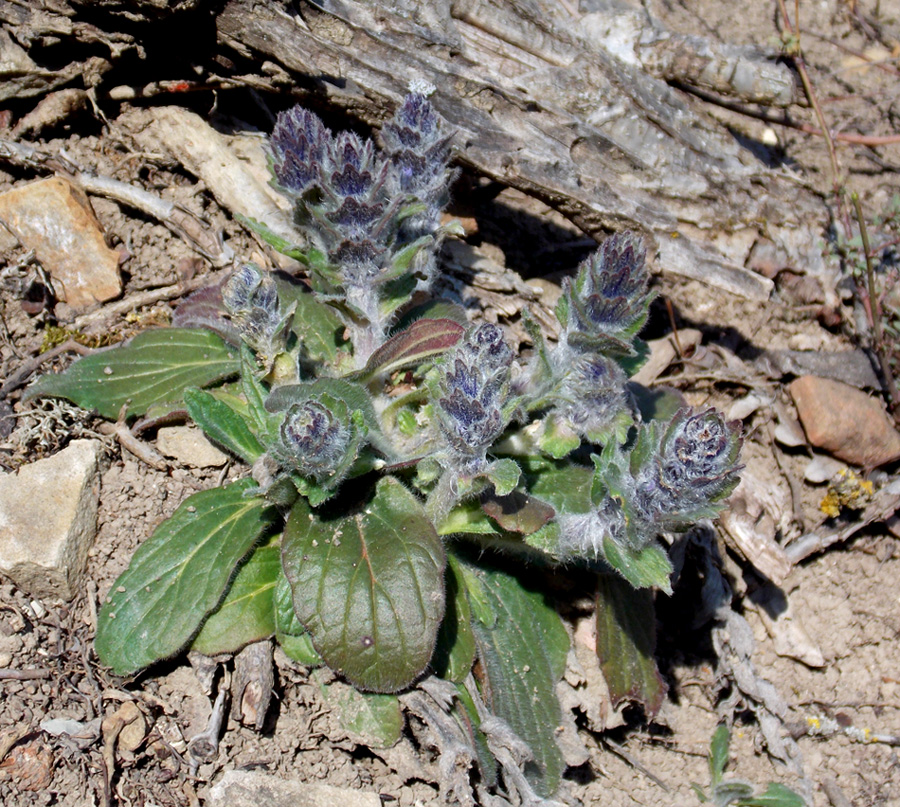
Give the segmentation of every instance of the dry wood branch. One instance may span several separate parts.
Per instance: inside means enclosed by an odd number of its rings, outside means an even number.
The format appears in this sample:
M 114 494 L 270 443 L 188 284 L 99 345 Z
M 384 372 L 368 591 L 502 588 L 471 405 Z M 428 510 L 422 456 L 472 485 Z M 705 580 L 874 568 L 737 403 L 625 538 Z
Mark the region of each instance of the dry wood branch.
M 473 169 L 546 201 L 596 237 L 626 227 L 637 227 L 656 242 L 662 270 L 699 279 L 751 299 L 767 299 L 772 284 L 691 238 L 694 233 L 727 220 L 737 228 L 758 225 L 767 230 L 768 210 L 778 208 L 778 225 L 808 230 L 808 222 L 821 220 L 821 211 L 801 199 L 799 190 L 762 166 L 728 134 L 666 84 L 606 54 L 585 49 L 576 34 L 543 14 L 539 3 L 457 2 L 437 21 L 427 19 L 425 3 L 394 3 L 390 12 L 380 4 L 355 0 L 330 0 L 317 7 L 303 3 L 290 11 L 273 0 L 230 0 L 217 20 L 220 41 L 244 56 L 276 60 L 307 89 L 311 83 L 334 104 L 375 125 L 384 119 L 400 100 L 412 79 L 426 80 L 437 88 L 431 101 L 458 132 L 459 158 Z M 757 182 L 769 188 L 761 194 Z

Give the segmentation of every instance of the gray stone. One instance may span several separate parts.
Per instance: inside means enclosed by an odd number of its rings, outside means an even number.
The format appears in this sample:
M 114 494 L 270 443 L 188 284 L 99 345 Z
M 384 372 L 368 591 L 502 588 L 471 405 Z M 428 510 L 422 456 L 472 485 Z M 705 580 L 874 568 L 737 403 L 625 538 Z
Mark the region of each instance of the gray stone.
M 15 473 L 0 475 L 0 573 L 10 578 L 16 586 L 35 597 L 72 599 L 78 591 L 90 548 L 96 534 L 99 491 L 99 460 L 102 445 L 96 440 L 76 440 L 58 454 L 22 467 Z
M 382 802 L 377 794 L 352 789 L 288 780 L 258 771 L 231 771 L 225 773 L 222 779 L 211 789 L 207 807 L 382 807 Z
M 173 458 L 184 465 L 195 468 L 222 467 L 228 460 L 228 456 L 213 445 L 198 428 L 189 426 L 160 427 L 157 434 L 157 447 L 162 454 L 168 457 Z

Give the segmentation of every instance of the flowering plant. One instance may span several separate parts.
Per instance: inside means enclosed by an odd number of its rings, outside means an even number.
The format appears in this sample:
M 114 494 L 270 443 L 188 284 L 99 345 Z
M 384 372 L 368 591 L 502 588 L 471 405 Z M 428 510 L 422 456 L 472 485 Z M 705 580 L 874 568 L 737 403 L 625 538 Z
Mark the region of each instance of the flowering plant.
M 411 93 L 381 131 L 382 148 L 352 133 L 331 133 L 313 113 L 298 107 L 280 115 L 269 144 L 273 182 L 293 201 L 298 243 L 286 243 L 257 221 L 245 223 L 279 250 L 306 265 L 308 285 L 243 264 L 221 285 L 190 296 L 176 312 L 174 327 L 140 334 L 131 343 L 80 359 L 61 375 L 42 377 L 29 394 L 63 396 L 104 416 L 183 416 L 195 421 L 211 440 L 248 465 L 244 479 L 190 496 L 139 549 L 101 607 L 96 651 L 117 674 L 132 674 L 189 648 L 214 656 L 274 637 L 288 655 L 308 667 L 325 664 L 364 693 L 399 694 L 431 674 L 447 682 L 453 696 L 441 707 L 468 742 L 486 786 L 494 782 L 503 759 L 498 720 L 526 745 L 531 758 L 518 785 L 548 795 L 556 789 L 564 763 L 553 733 L 561 718 L 555 690 L 571 641 L 552 602 L 534 587 L 542 568 L 593 574 L 599 600 L 646 617 L 648 588 L 670 591 L 671 564 L 658 536 L 713 515 L 738 480 L 739 428 L 715 412 L 681 409 L 665 422 L 643 416 L 626 382 L 644 355 L 639 337 L 652 298 L 643 241 L 632 233 L 614 235 L 565 283 L 556 313 L 562 329 L 557 345 L 549 345 L 530 316 L 526 321 L 534 351 L 519 356 L 497 324 L 469 324 L 461 308 L 441 301 L 414 305 L 413 293 L 429 289 L 438 272 L 438 248 L 452 228 L 439 223 L 454 172 L 449 168 L 451 135 L 426 96 Z M 601 629 L 617 633 L 622 658 L 636 662 L 621 694 L 657 707 L 663 689 L 650 655 L 614 620 Z

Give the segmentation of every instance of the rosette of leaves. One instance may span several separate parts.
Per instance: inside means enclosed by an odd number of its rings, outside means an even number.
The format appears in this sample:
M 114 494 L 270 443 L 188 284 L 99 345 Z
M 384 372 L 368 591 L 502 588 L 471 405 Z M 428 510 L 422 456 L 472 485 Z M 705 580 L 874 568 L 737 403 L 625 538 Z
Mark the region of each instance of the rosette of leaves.
M 311 287 L 245 264 L 219 289 L 189 297 L 176 312 L 177 327 L 142 333 L 128 343 L 77 360 L 63 374 L 41 378 L 28 394 L 63 396 L 108 418 L 144 416 L 144 426 L 187 417 L 247 467 L 238 481 L 192 495 L 141 546 L 100 609 L 96 647 L 100 660 L 121 675 L 131 674 L 192 647 L 206 654 L 233 653 L 248 643 L 274 637 L 288 655 L 304 665 L 326 664 L 358 690 L 352 719 L 370 713 L 378 736 L 399 736 L 399 704 L 395 695 L 431 673 L 445 679 L 457 694 L 446 711 L 478 763 L 482 783 L 496 783 L 499 770 L 480 727 L 485 710 L 501 718 L 534 754 L 517 780 L 542 797 L 553 794 L 565 765 L 554 733 L 562 718 L 556 694 L 570 642 L 554 602 L 541 587 L 547 569 L 595 576 L 599 659 L 615 697 L 640 700 L 652 715 L 665 692 L 653 659 L 653 586 L 668 591 L 671 566 L 656 536 L 714 514 L 738 480 L 738 429 L 711 410 L 643 422 L 624 386 L 641 353 L 638 337 L 651 298 L 643 244 L 631 233 L 612 237 L 565 288 L 560 308 L 561 343 L 551 349 L 531 318 L 526 323 L 535 346 L 532 359 L 520 359 L 496 324 L 468 325 L 459 308 L 439 301 L 412 310 L 408 295 L 419 274 L 432 272 L 439 207 L 446 198 L 448 139 L 426 98 L 408 98 L 382 134 L 387 155 L 357 135 L 332 135 L 312 113 L 295 109 L 280 117 L 271 144 L 276 185 L 293 199 L 308 243 L 300 249 L 276 240 L 261 224 L 253 227 L 270 241 L 309 265 Z

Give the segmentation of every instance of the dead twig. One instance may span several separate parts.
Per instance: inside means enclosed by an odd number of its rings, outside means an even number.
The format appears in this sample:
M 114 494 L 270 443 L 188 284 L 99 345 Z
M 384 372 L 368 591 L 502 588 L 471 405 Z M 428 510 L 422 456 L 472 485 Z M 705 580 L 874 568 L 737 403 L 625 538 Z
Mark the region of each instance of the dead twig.
M 872 501 L 859 516 L 849 524 L 833 529 L 814 532 L 805 534 L 785 548 L 786 554 L 794 565 L 810 556 L 826 549 L 834 544 L 845 541 L 870 524 L 886 520 L 900 508 L 900 479 L 894 481 L 876 493 Z
M 0 680 L 31 680 L 48 678 L 53 675 L 53 671 L 48 668 L 35 668 L 31 669 L 0 669 Z
M 176 299 L 198 289 L 210 281 L 206 274 L 167 286 L 141 291 L 122 299 L 106 305 L 95 311 L 77 317 L 74 322 L 74 326 L 78 329 L 83 329 L 103 323 L 114 318 L 131 312 L 139 308 L 149 306 L 165 300 Z
M 788 53 L 792 58 L 800 76 L 807 97 L 814 110 L 827 145 L 833 175 L 832 182 L 835 193 L 839 194 L 841 184 L 840 170 L 833 138 L 829 129 L 807 70 L 800 42 L 799 28 L 795 31 L 786 7 L 785 0 L 777 0 L 786 30 L 792 40 L 788 48 Z M 799 12 L 799 4 L 795 11 Z
M 0 386 L 0 400 L 4 399 L 9 393 L 26 383 L 30 376 L 35 372 L 46 362 L 53 359 L 62 354 L 71 351 L 83 356 L 92 353 L 96 350 L 83 345 L 72 339 L 65 342 L 45 352 L 26 361 Z
M 82 188 L 85 192 L 105 197 L 138 210 L 162 223 L 215 266 L 228 265 L 234 258 L 233 250 L 222 243 L 221 233 L 213 234 L 202 220 L 182 207 L 127 183 L 87 171 L 63 154 L 53 155 L 41 151 L 27 144 L 0 139 L 0 160 L 37 170 L 51 171 L 62 175 Z
M 115 437 L 122 447 L 126 449 L 138 458 L 157 470 L 165 472 L 170 468 L 168 461 L 153 447 L 136 437 L 126 423 L 127 405 L 123 406 L 116 423 L 103 422 L 98 425 L 98 431 L 102 434 Z

